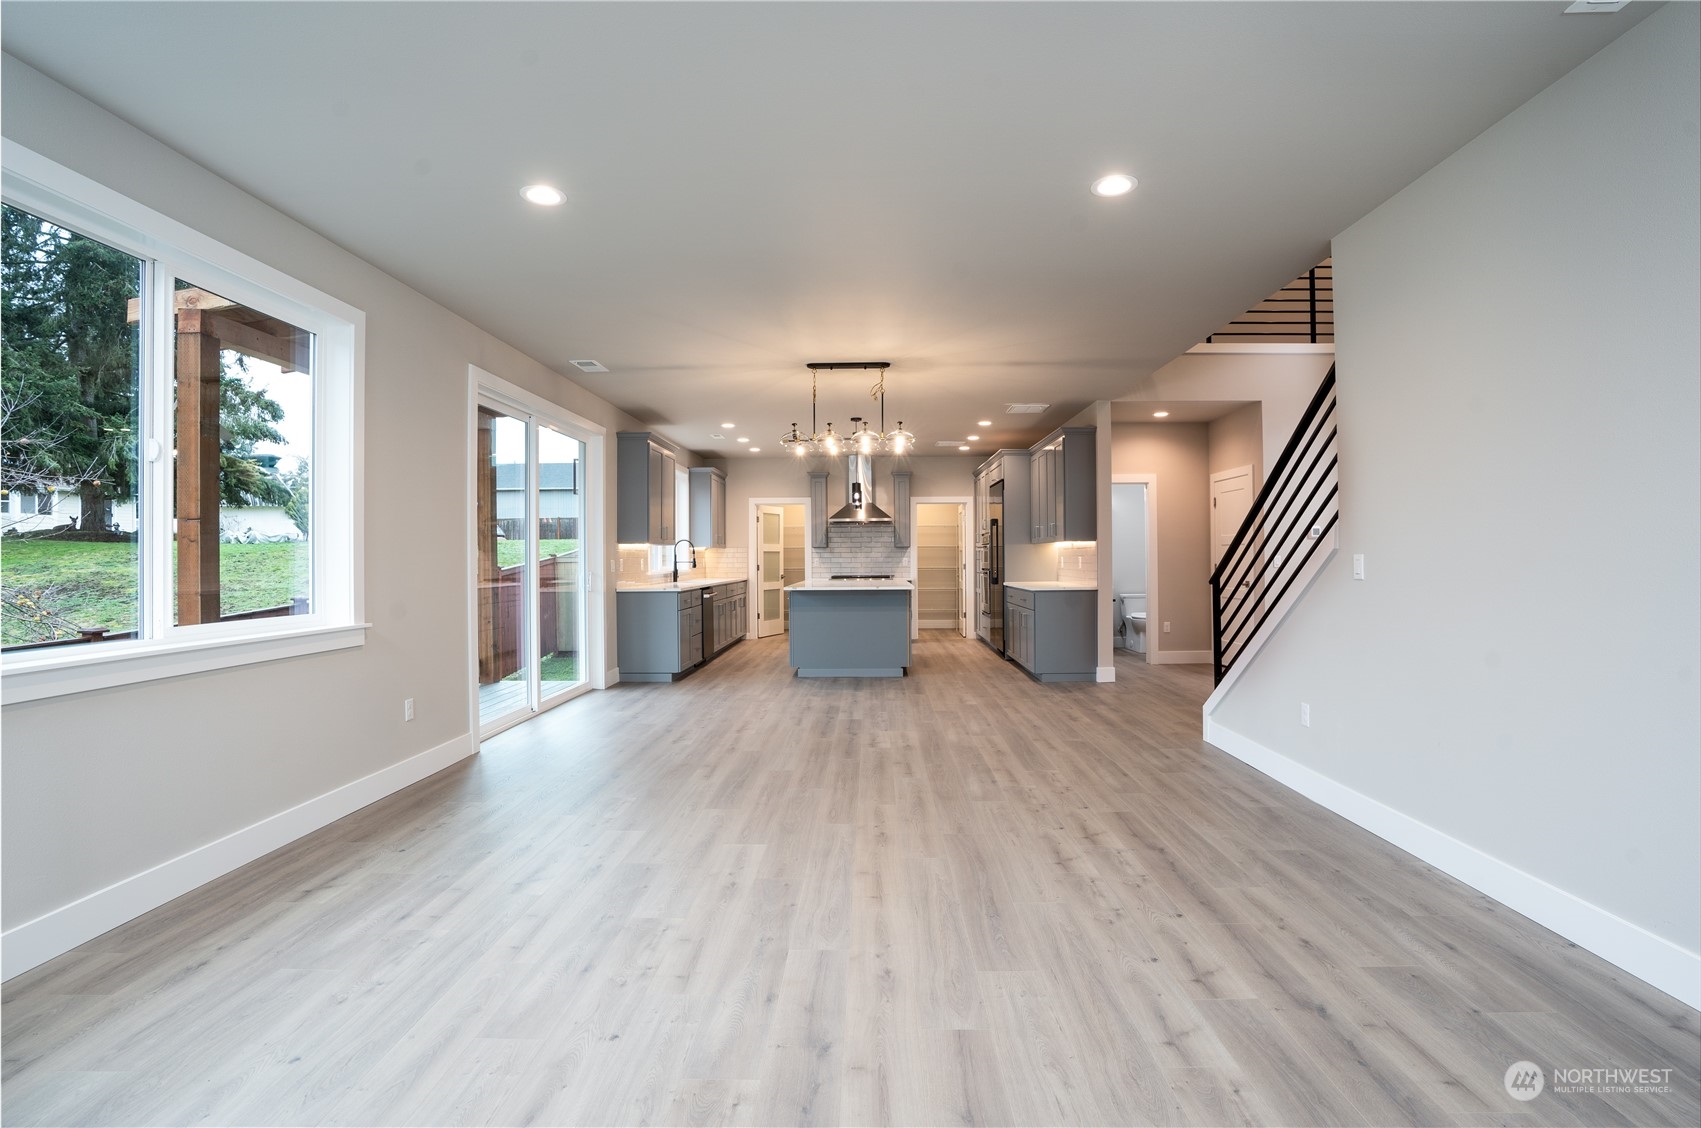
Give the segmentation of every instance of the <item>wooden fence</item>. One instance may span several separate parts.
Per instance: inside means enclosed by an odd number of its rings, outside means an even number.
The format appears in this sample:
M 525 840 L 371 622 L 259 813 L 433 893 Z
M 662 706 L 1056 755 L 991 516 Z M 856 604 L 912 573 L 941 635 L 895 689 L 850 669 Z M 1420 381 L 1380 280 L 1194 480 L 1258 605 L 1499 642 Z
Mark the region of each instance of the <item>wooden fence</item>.
M 479 684 L 494 684 L 521 669 L 525 660 L 522 652 L 524 564 L 500 569 L 493 579 L 481 582 L 479 592 Z M 579 628 L 578 624 L 580 553 L 576 550 L 565 554 L 541 558 L 539 566 L 540 623 L 541 655 L 577 654 Z
M 546 517 L 538 519 L 538 535 L 540 540 L 577 540 L 579 536 L 579 517 Z M 500 518 L 494 521 L 501 537 L 508 540 L 519 541 L 525 537 L 525 518 Z

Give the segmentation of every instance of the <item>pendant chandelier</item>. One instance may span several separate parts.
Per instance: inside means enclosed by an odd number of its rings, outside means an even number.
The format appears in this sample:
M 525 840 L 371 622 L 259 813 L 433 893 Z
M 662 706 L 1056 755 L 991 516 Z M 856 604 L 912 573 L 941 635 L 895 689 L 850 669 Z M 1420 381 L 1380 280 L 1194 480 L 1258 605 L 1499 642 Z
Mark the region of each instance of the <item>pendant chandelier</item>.
M 898 455 L 909 454 L 916 437 L 905 429 L 902 421 L 890 432 L 885 431 L 885 373 L 891 364 L 883 361 L 860 361 L 856 362 L 811 362 L 807 364 L 812 376 L 811 432 L 802 433 L 796 422 L 781 440 L 782 448 L 800 457 L 818 452 L 832 457 L 845 453 L 872 454 L 883 451 Z M 853 428 L 849 434 L 839 434 L 830 421 L 824 431 L 816 431 L 818 403 L 818 371 L 843 369 L 877 370 L 880 377 L 870 391 L 870 398 L 879 401 L 880 430 L 872 430 L 862 416 L 852 416 Z

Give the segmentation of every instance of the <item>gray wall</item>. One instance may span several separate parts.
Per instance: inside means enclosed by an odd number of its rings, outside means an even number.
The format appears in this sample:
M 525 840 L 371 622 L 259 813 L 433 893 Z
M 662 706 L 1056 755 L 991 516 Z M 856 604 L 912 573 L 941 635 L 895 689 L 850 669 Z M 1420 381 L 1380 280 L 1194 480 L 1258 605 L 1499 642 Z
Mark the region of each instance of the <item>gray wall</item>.
M 1166 401 L 1253 401 L 1260 404 L 1263 465 L 1260 481 L 1281 452 L 1335 357 L 1325 353 L 1247 353 L 1202 351 L 1185 353 L 1157 371 L 1117 402 Z M 1204 346 L 1203 350 L 1233 346 Z
M 1117 424 L 1113 425 L 1112 474 L 1154 474 L 1157 488 L 1147 497 L 1155 512 L 1156 600 L 1148 603 L 1148 658 L 1157 661 L 1163 651 L 1210 651 L 1212 643 L 1209 592 L 1209 485 L 1207 424 L 1197 423 L 1161 424 Z M 1162 622 L 1171 622 L 1171 633 L 1162 633 Z
M 1253 467 L 1255 487 L 1263 482 L 1265 475 L 1264 459 L 1265 455 L 1262 432 L 1263 409 L 1261 403 L 1252 403 L 1208 424 L 1208 467 L 1212 474 L 1247 466 Z
M 1341 552 L 1291 618 L 1223 699 L 1215 719 L 1227 728 L 1686 951 L 1701 950 L 1701 697 L 1697 691 L 1701 628 L 1701 473 L 1697 264 L 1701 259 L 1697 55 L 1701 10 L 1686 3 L 1664 7 L 1349 229 L 1335 241 L 1342 483 Z M 1350 580 L 1351 553 L 1367 555 L 1367 580 Z M 1298 727 L 1296 702 L 1310 702 L 1314 727 Z
M 475 364 L 608 427 L 610 433 L 637 424 L 598 398 L 8 56 L 4 60 L 5 136 L 365 311 L 367 318 L 364 451 L 366 597 L 371 628 L 365 647 L 13 706 L 4 709 L 4 895 L 0 925 L 8 929 L 361 777 L 468 735 L 467 365 Z M 614 513 L 612 473 L 602 474 L 606 513 Z M 415 698 L 417 720 L 401 722 L 401 700 Z

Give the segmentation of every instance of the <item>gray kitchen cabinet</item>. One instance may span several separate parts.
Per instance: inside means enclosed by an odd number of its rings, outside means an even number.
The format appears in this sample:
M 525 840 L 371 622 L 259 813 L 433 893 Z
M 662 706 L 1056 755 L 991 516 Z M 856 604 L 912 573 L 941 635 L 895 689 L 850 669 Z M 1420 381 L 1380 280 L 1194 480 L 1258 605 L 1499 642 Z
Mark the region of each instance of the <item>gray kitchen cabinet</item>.
M 1096 681 L 1097 647 L 1097 590 L 1068 588 L 1039 589 L 1005 586 L 1006 655 L 1039 682 Z
M 657 436 L 647 432 L 619 432 L 618 436 L 617 540 L 623 544 L 672 544 L 676 540 L 675 519 L 677 457 L 673 449 Z
M 1033 527 L 1030 521 L 1031 507 L 1032 451 L 1005 449 L 997 452 L 977 469 L 976 501 L 979 518 L 980 537 L 984 540 L 989 531 L 991 485 L 1003 482 L 1000 519 L 1001 541 L 1005 546 L 1027 545 L 1033 541 Z
M 901 549 L 910 547 L 912 540 L 912 472 L 905 470 L 893 470 L 891 474 L 892 480 L 892 514 L 894 525 L 894 547 Z
M 1096 432 L 1094 428 L 1062 428 L 1031 449 L 1029 515 L 1030 539 L 1035 543 L 1096 540 Z
M 829 544 L 828 535 L 828 472 L 812 470 L 809 474 L 810 517 L 809 515 L 811 545 L 815 548 L 827 548 Z
M 740 581 L 716 585 L 712 598 L 707 604 L 711 609 L 712 622 L 708 626 L 706 637 L 712 644 L 712 652 L 706 654 L 705 659 L 712 658 L 745 636 L 748 611 L 747 583 Z
M 703 467 L 690 469 L 690 500 L 691 540 L 699 547 L 726 547 L 726 473 L 718 468 Z
M 668 588 L 617 592 L 617 641 L 620 676 L 625 681 L 650 682 L 677 680 L 703 661 L 703 602 L 701 589 L 679 591 Z

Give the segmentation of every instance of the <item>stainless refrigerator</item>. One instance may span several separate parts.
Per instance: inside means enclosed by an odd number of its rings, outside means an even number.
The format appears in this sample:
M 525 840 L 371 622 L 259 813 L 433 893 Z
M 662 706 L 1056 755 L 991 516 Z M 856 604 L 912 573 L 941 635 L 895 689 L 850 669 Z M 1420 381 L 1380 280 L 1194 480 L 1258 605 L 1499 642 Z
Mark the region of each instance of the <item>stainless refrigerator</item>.
M 977 589 L 978 605 L 977 636 L 1000 654 L 1004 654 L 1003 607 L 1004 544 L 1003 519 L 1004 482 L 991 483 L 988 490 L 988 522 L 977 546 Z

